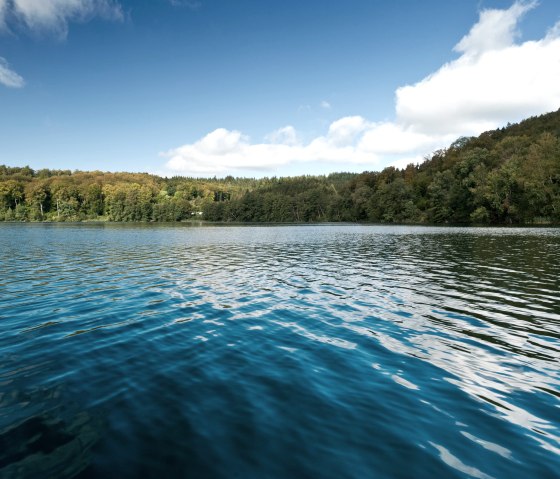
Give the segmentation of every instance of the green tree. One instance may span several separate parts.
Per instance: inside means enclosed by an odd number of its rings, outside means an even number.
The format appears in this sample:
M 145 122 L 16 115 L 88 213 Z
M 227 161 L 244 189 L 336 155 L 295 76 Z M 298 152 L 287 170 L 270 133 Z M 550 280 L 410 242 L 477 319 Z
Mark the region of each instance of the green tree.
M 38 180 L 27 184 L 25 188 L 25 200 L 29 207 L 29 214 L 31 219 L 44 221 L 45 217 L 45 214 L 47 210 L 50 197 L 50 191 L 48 185 L 45 180 Z

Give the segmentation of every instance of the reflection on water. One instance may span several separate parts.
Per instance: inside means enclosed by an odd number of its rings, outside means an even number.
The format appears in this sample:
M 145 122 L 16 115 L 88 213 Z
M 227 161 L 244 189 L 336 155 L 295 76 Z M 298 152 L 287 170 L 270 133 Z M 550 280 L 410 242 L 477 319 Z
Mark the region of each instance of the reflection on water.
M 329 225 L 289 227 L 149 227 L 109 225 L 4 225 L 0 225 L 1 272 L 0 293 L 0 404 L 0 473 L 24 477 L 56 473 L 57 477 L 135 477 L 139 476 L 246 477 L 553 477 L 560 466 L 559 386 L 560 382 L 560 230 L 548 229 L 474 229 Z

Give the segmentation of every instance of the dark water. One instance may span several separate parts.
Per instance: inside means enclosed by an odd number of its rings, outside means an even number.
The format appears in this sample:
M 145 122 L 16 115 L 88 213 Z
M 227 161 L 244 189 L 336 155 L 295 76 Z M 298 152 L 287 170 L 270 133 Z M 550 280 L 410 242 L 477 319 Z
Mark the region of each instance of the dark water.
M 0 477 L 109 478 L 158 477 L 319 478 L 553 478 L 560 469 L 560 229 L 471 229 L 353 226 L 205 227 L 149 227 L 109 225 L 0 225 Z

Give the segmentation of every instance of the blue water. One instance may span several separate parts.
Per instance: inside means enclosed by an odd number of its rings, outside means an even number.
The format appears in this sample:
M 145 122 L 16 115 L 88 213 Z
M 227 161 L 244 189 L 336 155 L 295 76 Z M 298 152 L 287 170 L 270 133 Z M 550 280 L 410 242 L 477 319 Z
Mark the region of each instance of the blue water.
M 238 227 L 0 224 L 0 477 L 117 478 L 155 477 L 232 478 L 553 478 L 560 469 L 560 229 L 480 229 L 330 225 Z

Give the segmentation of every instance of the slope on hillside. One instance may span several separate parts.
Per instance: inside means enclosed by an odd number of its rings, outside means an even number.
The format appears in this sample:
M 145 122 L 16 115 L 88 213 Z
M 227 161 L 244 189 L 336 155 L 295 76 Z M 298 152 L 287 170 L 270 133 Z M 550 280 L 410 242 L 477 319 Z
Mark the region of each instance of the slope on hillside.
M 341 188 L 317 179 L 303 178 L 283 181 L 258 190 L 226 203 L 207 205 L 205 211 L 207 219 L 227 221 L 360 221 L 398 223 L 491 224 L 511 224 L 560 223 L 560 110 L 470 138 L 460 138 L 447 149 L 438 151 L 419 165 L 408 165 L 405 169 L 387 168 L 380 172 L 365 172 L 350 179 Z M 290 190 L 285 188 L 286 181 L 290 183 Z
M 389 167 L 380 172 L 336 173 L 326 176 L 252 179 L 227 177 L 223 179 L 163 178 L 147 174 L 87 172 L 61 170 L 33 170 L 29 167 L 15 168 L 0 165 L 0 220 L 69 221 L 100 219 L 115 221 L 182 221 L 194 217 L 214 221 L 272 222 L 359 221 L 393 223 L 472 224 L 560 224 L 560 110 L 468 138 L 460 138 L 446 149 L 436 151 L 420 165 L 409 165 L 403 169 Z

